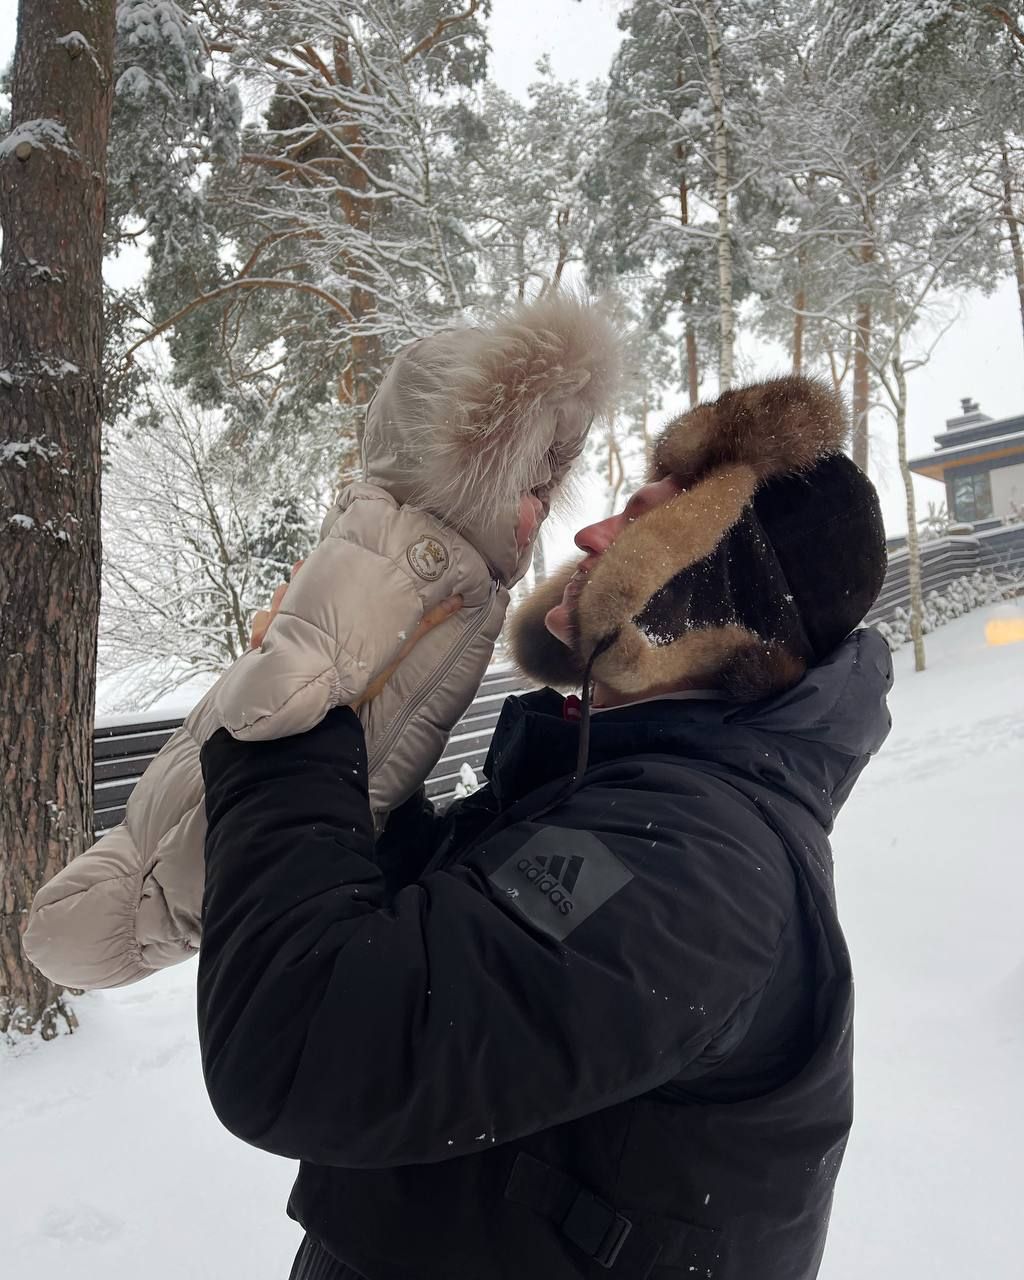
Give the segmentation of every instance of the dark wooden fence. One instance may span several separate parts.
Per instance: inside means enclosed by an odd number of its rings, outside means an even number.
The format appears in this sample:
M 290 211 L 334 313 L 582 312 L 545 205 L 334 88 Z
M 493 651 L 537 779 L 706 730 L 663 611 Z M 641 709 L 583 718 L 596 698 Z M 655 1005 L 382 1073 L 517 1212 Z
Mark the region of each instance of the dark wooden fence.
M 153 719 L 135 717 L 129 721 L 102 723 L 94 732 L 94 824 L 97 836 L 123 820 L 127 799 L 149 763 L 183 721 L 179 718 Z M 432 799 L 445 800 L 453 794 L 459 781 L 462 765 L 467 764 L 478 773 L 485 758 L 502 703 L 508 694 L 523 691 L 529 686 L 512 667 L 496 665 L 487 672 L 477 697 L 461 721 L 457 724 L 441 759 L 427 781 L 427 793 Z
M 958 578 L 968 576 L 979 570 L 992 571 L 1009 579 L 1016 578 L 1024 584 L 1024 523 L 993 528 L 974 533 L 953 536 L 921 544 L 923 588 L 926 596 L 933 591 L 942 591 Z M 898 607 L 909 608 L 908 555 L 904 545 L 890 551 L 888 572 L 876 605 L 868 616 L 868 622 L 887 621 Z

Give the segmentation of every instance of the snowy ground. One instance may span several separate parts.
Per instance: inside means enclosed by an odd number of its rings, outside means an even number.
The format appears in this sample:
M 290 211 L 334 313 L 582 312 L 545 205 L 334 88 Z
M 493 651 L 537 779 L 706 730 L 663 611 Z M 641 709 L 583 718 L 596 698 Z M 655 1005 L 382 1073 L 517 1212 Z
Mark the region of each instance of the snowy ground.
M 1024 644 L 987 649 L 982 631 L 992 609 L 966 616 L 929 638 L 930 671 L 915 678 L 908 649 L 896 655 L 895 732 L 841 817 L 835 842 L 840 903 L 858 974 L 858 1103 L 856 1127 L 840 1182 L 822 1280 L 1010 1279 L 1019 1274 L 1020 1151 L 1024 1150 L 1024 937 L 1020 917 L 1024 894 Z M 50 1045 L 25 1046 L 0 1058 L 0 1252 L 11 1280 L 225 1280 L 285 1280 L 299 1235 L 282 1213 L 294 1166 L 245 1147 L 219 1128 L 205 1100 L 197 1058 L 191 964 L 127 990 L 81 998 L 79 1034 Z

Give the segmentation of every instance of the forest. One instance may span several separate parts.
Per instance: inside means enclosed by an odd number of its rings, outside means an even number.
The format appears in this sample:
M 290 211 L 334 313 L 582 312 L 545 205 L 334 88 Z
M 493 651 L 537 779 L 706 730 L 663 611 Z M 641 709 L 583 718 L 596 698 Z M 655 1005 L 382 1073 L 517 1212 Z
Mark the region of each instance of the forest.
M 587 447 L 612 504 L 640 475 L 666 400 L 682 392 L 691 405 L 741 382 L 736 335 L 747 330 L 784 346 L 793 371 L 818 375 L 845 395 L 853 413 L 853 460 L 868 468 L 872 433 L 895 433 L 904 469 L 912 566 L 920 522 L 906 465 L 907 375 L 930 359 L 951 293 L 1016 280 L 1024 337 L 1024 28 L 1016 5 L 973 0 L 625 0 L 617 7 L 621 41 L 605 78 L 563 81 L 543 59 L 524 100 L 492 79 L 488 0 L 67 0 L 39 7 L 22 0 L 17 55 L 4 75 L 0 125 L 0 458 L 5 508 L 0 544 L 0 727 L 34 707 L 42 724 L 58 715 L 79 747 L 57 760 L 43 733 L 20 760 L 25 777 L 63 777 L 49 809 L 31 787 L 4 789 L 0 831 L 35 882 L 88 841 L 90 790 L 82 782 L 97 674 L 118 672 L 124 709 L 142 708 L 195 676 L 220 671 L 246 648 L 250 617 L 315 540 L 325 505 L 358 468 L 358 423 L 392 354 L 413 339 L 561 287 L 604 295 L 631 336 L 627 391 L 618 415 Z M 144 265 L 131 286 L 103 284 L 100 265 L 132 251 Z M 28 1001 L 33 1026 L 52 995 L 38 988 Z

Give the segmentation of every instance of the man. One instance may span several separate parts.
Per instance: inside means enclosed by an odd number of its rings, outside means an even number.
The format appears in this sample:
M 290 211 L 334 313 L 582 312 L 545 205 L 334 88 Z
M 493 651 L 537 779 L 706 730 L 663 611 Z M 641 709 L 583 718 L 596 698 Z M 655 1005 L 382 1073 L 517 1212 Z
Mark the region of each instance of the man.
M 414 795 L 375 837 L 366 696 L 416 688 L 401 675 L 425 645 L 450 646 L 438 670 L 457 680 L 458 652 L 445 637 L 471 607 L 453 569 L 466 521 L 408 545 L 402 505 L 379 502 L 365 520 L 364 610 L 355 609 L 348 578 L 327 572 L 329 545 L 313 552 L 240 676 L 202 753 L 208 822 L 198 1018 L 207 1090 L 223 1124 L 254 1146 L 303 1161 L 288 1211 L 308 1232 L 292 1280 L 514 1280 L 612 1276 L 616 1280 L 810 1280 L 819 1270 L 834 1185 L 851 1122 L 852 994 L 849 959 L 835 910 L 828 831 L 859 773 L 888 732 L 889 650 L 874 631 L 854 631 L 879 591 L 886 561 L 877 496 L 842 452 L 842 410 L 828 391 L 796 378 L 727 394 L 668 426 L 649 479 L 619 514 L 576 535 L 582 558 L 534 595 L 513 620 L 512 646 L 524 671 L 583 699 L 546 689 L 506 701 L 486 766 L 488 785 L 438 818 Z M 294 702 L 367 666 L 365 682 L 308 729 L 270 741 L 243 740 L 285 688 Z M 386 741 L 397 744 L 412 717 L 392 708 Z M 517 545 L 546 504 L 521 506 Z M 299 653 L 321 636 L 320 668 Z

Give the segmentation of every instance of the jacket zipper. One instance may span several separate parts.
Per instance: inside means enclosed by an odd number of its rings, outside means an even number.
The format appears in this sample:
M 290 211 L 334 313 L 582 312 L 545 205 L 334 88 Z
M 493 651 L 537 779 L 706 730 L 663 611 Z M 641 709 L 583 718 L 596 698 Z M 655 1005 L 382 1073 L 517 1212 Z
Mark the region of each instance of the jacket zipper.
M 480 633 L 490 614 L 496 591 L 496 583 L 492 580 L 488 602 L 480 608 L 478 618 L 470 625 L 439 667 L 425 679 L 393 722 L 368 761 L 368 774 L 372 776 L 390 751 L 401 732 L 429 695 L 441 684 L 473 640 Z

